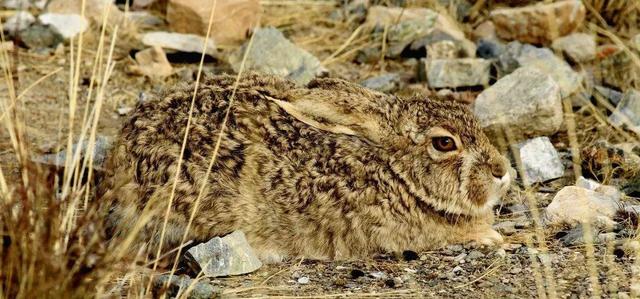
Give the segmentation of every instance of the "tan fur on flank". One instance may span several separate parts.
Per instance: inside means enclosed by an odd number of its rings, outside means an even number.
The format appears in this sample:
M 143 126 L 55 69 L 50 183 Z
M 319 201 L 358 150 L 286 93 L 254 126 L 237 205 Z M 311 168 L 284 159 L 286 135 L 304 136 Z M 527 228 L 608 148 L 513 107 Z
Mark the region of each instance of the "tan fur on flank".
M 243 230 L 251 244 L 264 261 L 276 261 L 286 257 L 304 257 L 318 259 L 343 259 L 368 257 L 375 253 L 435 249 L 453 243 L 499 244 L 503 238 L 492 229 L 492 206 L 504 192 L 510 181 L 507 162 L 490 143 L 467 108 L 460 104 L 421 98 L 404 99 L 372 91 L 346 81 L 334 79 L 316 79 L 303 88 L 283 79 L 252 73 L 241 77 L 219 152 L 188 238 L 203 241 L 238 230 Z M 139 233 L 139 244 L 157 245 L 178 162 L 194 86 L 185 84 L 168 90 L 157 98 L 138 105 L 124 126 L 107 164 L 107 175 L 99 187 L 99 200 L 110 207 L 108 220 L 115 242 L 130 231 L 143 213 L 151 213 L 152 217 Z M 178 246 L 204 178 L 234 86 L 235 77 L 224 75 L 204 78 L 196 97 L 192 121 L 165 237 L 165 252 Z M 432 137 L 452 136 L 458 148 L 450 153 L 434 149 Z

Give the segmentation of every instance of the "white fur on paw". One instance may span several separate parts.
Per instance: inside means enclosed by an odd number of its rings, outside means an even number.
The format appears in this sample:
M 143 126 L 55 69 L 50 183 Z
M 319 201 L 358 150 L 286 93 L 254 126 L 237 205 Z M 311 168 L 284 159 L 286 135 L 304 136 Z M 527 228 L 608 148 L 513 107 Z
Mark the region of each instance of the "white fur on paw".
M 501 245 L 504 241 L 502 236 L 498 232 L 493 229 L 488 229 L 483 231 L 478 232 L 471 236 L 469 244 L 472 247 L 495 247 Z

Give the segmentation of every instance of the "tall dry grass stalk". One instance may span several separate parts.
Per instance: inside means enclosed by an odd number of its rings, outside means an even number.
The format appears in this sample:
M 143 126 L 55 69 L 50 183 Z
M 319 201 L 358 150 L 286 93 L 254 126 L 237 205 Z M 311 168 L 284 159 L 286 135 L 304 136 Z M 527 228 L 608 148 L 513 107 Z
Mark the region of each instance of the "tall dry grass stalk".
M 15 68 L 20 62 L 10 56 L 6 49 L 0 50 L 0 62 L 2 66 L 4 81 L 8 89 L 8 97 L 0 97 L 0 110 L 4 132 L 8 133 L 18 167 L 18 175 L 12 175 L 9 182 L 0 166 L 0 189 L 1 193 L 0 214 L 0 298 L 87 297 L 93 297 L 105 288 L 118 270 L 119 261 L 112 258 L 107 251 L 101 220 L 102 214 L 96 206 L 88 206 L 89 184 L 80 183 L 85 175 L 91 177 L 96 133 L 109 78 L 114 68 L 113 53 L 116 43 L 118 30 L 116 26 L 110 38 L 108 53 L 104 54 L 106 33 L 103 29 L 95 60 L 105 64 L 95 63 L 91 81 L 96 82 L 98 68 L 103 69 L 94 99 L 94 84 L 91 85 L 82 121 L 78 124 L 76 117 L 81 92 L 79 87 L 84 39 L 82 34 L 70 42 L 70 59 L 68 81 L 67 154 L 62 179 L 58 180 L 57 169 L 48 169 L 30 160 L 32 154 L 24 128 L 26 119 L 22 116 L 24 95 L 34 86 L 46 80 L 62 70 L 57 69 L 32 83 L 17 96 Z M 73 152 L 72 147 L 77 126 L 82 128 L 77 139 L 88 144 L 86 153 L 80 153 L 81 145 Z M 106 28 L 109 11 L 105 11 L 102 26 Z M 82 14 L 84 14 L 85 0 L 82 4 Z M 2 41 L 7 40 L 1 34 Z

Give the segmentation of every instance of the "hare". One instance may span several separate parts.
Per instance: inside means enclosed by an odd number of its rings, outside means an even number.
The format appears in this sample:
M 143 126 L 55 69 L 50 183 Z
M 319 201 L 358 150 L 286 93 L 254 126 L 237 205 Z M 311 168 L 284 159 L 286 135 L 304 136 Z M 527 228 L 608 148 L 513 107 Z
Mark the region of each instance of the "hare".
M 454 243 L 472 242 L 479 245 L 499 245 L 502 241 L 501 235 L 492 229 L 493 215 L 492 207 L 506 191 L 511 180 L 508 161 L 492 146 L 467 107 L 461 104 L 416 97 L 405 99 L 376 92 L 340 79 L 316 79 L 305 87 L 271 76 L 249 73 L 236 81 L 236 76 L 222 75 L 203 78 L 195 97 L 182 164 L 179 159 L 194 88 L 194 84 L 185 84 L 168 90 L 156 99 L 139 104 L 125 124 L 107 163 L 107 172 L 98 192 L 99 200 L 110 204 L 108 222 L 112 232 L 135 234 L 149 246 L 158 246 L 169 199 L 173 198 L 162 246 L 168 251 L 179 245 L 186 232 L 188 238 L 200 242 L 241 229 L 260 258 L 267 262 L 276 262 L 288 257 L 305 257 L 315 259 L 347 259 L 367 257 L 375 253 L 435 249 Z M 221 140 L 217 156 L 207 174 L 219 135 Z M 189 231 L 185 232 L 193 209 L 195 213 Z M 221 126 L 231 103 L 226 126 Z M 179 177 L 172 197 L 176 172 Z

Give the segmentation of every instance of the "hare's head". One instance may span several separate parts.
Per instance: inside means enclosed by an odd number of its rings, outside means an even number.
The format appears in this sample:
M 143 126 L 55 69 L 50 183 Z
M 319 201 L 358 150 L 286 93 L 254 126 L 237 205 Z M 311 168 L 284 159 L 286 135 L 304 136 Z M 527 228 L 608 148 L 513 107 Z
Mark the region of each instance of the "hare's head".
M 467 107 L 459 103 L 426 99 L 413 99 L 402 102 L 398 118 L 395 122 L 400 136 L 405 136 L 408 140 L 394 155 L 393 168 L 428 203 L 440 210 L 452 213 L 472 216 L 486 213 L 506 191 L 514 174 L 509 163 L 490 142 Z
M 391 167 L 404 184 L 426 204 L 443 212 L 471 216 L 486 214 L 506 191 L 514 174 L 508 162 L 489 141 L 469 109 L 462 104 L 425 98 L 401 99 L 372 91 L 341 80 L 321 79 L 312 82 L 307 88 L 290 91 L 285 100 L 272 99 L 296 118 L 317 128 L 336 133 L 360 136 L 388 152 Z

